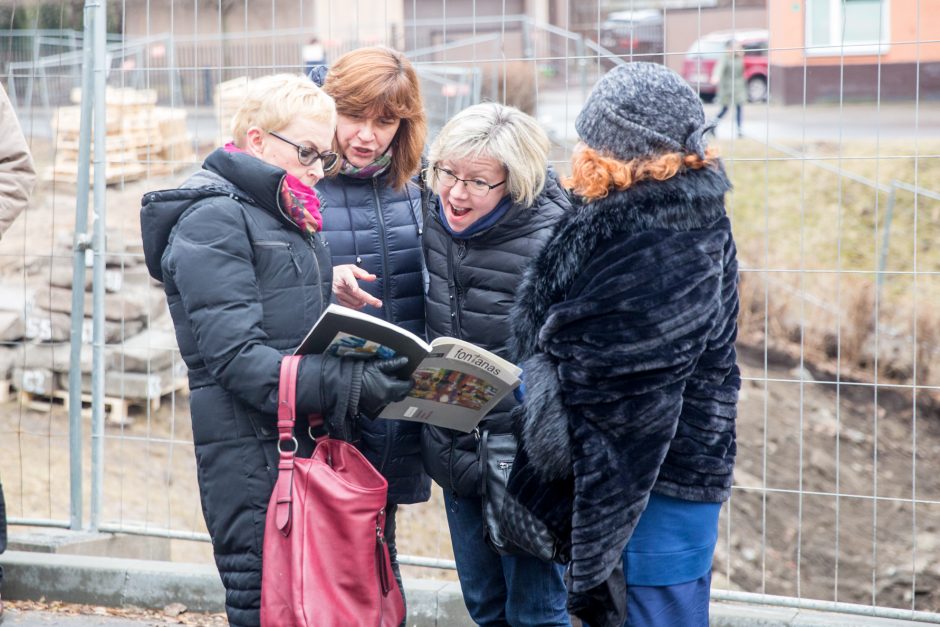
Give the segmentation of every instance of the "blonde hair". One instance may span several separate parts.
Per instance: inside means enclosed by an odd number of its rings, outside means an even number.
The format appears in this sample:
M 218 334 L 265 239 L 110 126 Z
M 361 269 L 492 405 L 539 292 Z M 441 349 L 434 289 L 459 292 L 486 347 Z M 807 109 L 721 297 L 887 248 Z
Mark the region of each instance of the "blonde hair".
M 350 116 L 400 118 L 400 125 L 391 144 L 393 154 L 390 176 L 392 188 L 401 189 L 420 169 L 421 155 L 427 136 L 426 116 L 417 75 L 413 66 L 402 53 L 386 46 L 375 46 L 356 49 L 344 54 L 329 69 L 322 88 L 335 100 L 338 112 Z
M 284 128 L 299 116 L 305 116 L 317 121 L 329 124 L 335 128 L 337 115 L 334 100 L 303 74 L 276 74 L 259 78 L 249 83 L 244 99 L 232 119 L 231 128 L 233 141 L 239 148 L 244 148 L 248 129 L 252 126 L 256 126 L 266 131 L 276 131 Z
M 494 103 L 484 103 L 471 106 L 458 113 L 446 123 L 434 141 L 429 152 L 428 184 L 434 189 L 437 185 L 437 175 L 434 169 L 440 162 L 466 159 L 491 158 L 503 164 L 506 171 L 506 188 L 515 203 L 527 207 L 531 206 L 544 187 L 549 152 L 551 145 L 546 133 L 532 117 L 513 107 Z
M 719 161 L 717 152 L 712 148 L 707 148 L 704 159 L 695 154 L 670 153 L 635 159 L 626 162 L 606 156 L 586 146 L 572 154 L 572 175 L 564 179 L 563 183 L 574 193 L 588 201 L 598 200 L 607 196 L 611 190 L 624 191 L 636 183 L 645 180 L 663 181 L 671 178 L 681 171 L 709 167 L 716 167 Z

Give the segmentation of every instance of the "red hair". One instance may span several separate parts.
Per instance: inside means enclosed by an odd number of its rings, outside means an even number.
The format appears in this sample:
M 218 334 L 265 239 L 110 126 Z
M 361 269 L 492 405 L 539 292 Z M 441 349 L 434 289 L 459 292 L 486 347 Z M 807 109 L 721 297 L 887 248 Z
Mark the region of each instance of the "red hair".
M 354 50 L 343 55 L 329 69 L 322 89 L 335 100 L 337 112 L 342 115 L 397 118 L 401 120 L 399 128 L 392 142 L 393 156 L 390 174 L 392 186 L 400 190 L 420 168 L 420 161 L 427 134 L 427 123 L 418 78 L 413 66 L 402 53 L 384 46 L 374 46 Z
M 698 169 L 717 166 L 718 152 L 711 148 L 707 149 L 704 159 L 694 154 L 669 153 L 650 159 L 633 159 L 626 162 L 603 155 L 590 147 L 584 147 L 572 155 L 572 175 L 563 181 L 574 193 L 588 201 L 598 200 L 607 196 L 611 190 L 624 191 L 637 182 L 648 180 L 664 181 L 687 169 Z

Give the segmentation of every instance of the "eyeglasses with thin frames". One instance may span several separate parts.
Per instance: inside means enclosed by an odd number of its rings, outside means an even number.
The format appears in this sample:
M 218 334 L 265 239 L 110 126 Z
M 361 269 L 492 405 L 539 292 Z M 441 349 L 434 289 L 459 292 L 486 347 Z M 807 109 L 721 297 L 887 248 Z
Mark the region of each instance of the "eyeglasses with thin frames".
M 489 184 L 485 181 L 480 179 L 463 179 L 458 177 L 452 172 L 444 168 L 434 167 L 436 173 L 441 184 L 446 187 L 454 187 L 458 181 L 463 182 L 471 194 L 480 197 L 487 195 L 492 190 L 506 183 L 506 179 L 496 184 Z
M 338 153 L 331 151 L 325 151 L 321 152 L 314 148 L 296 143 L 273 131 L 268 131 L 269 134 L 291 145 L 297 149 L 297 155 L 299 163 L 304 166 L 310 166 L 319 158 L 322 162 L 324 170 L 330 171 L 336 164 L 339 157 Z

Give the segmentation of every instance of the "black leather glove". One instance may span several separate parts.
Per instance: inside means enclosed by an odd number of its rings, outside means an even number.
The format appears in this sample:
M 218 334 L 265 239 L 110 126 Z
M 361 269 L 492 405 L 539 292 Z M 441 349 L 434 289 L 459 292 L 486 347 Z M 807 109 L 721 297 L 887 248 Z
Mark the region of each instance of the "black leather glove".
M 408 361 L 407 357 L 402 356 L 389 359 L 367 361 L 363 366 L 361 378 L 361 389 L 358 405 L 359 411 L 370 419 L 375 419 L 385 406 L 389 403 L 402 400 L 414 386 L 410 378 L 402 379 L 392 373 L 406 365 Z

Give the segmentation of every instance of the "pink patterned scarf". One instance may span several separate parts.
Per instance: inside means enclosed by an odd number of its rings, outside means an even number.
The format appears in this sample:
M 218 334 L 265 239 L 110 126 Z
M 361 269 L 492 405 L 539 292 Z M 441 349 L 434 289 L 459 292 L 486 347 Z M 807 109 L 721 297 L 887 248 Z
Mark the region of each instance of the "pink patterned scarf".
M 293 175 L 286 173 L 280 192 L 282 206 L 293 221 L 304 231 L 311 234 L 318 232 L 322 229 L 322 216 L 320 212 L 320 202 L 313 188 L 306 185 Z M 226 152 L 249 154 L 231 142 L 223 146 Z

